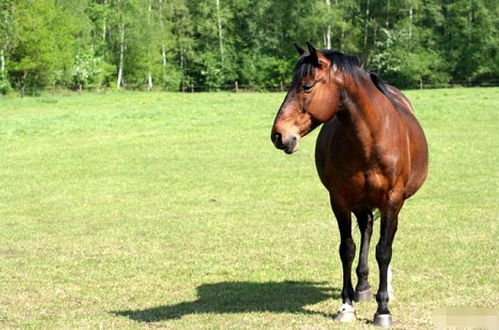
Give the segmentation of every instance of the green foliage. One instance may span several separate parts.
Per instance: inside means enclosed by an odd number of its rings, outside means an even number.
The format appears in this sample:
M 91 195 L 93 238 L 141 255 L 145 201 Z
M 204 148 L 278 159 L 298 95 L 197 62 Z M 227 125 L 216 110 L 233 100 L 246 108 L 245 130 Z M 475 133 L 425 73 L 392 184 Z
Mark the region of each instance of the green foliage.
M 207 90 L 215 90 L 221 86 L 224 82 L 223 77 L 223 73 L 220 60 L 220 55 L 215 52 L 211 53 L 207 53 L 197 57 L 193 60 L 192 71 L 197 73 L 196 85 L 206 86 Z
M 407 47 L 412 43 L 406 31 L 393 31 L 382 29 L 383 38 L 377 41 L 371 57 L 368 64 L 377 69 L 386 80 L 390 82 L 395 83 L 402 88 L 414 88 L 424 84 L 436 85 L 443 84 L 448 80 L 445 64 L 439 53 L 433 50 L 420 47 Z
M 260 56 L 257 54 L 253 54 L 253 56 L 249 55 L 244 55 L 241 67 L 240 68 L 241 71 L 240 76 L 245 83 L 258 89 L 264 89 L 267 87 L 281 86 L 290 83 L 292 75 L 292 70 L 294 63 L 288 60 L 279 59 L 269 56 Z
M 114 74 L 114 70 L 113 66 L 106 62 L 100 57 L 98 57 L 91 53 L 76 54 L 73 66 L 73 72 L 72 76 L 75 87 L 97 89 L 106 84 L 106 82 L 110 80 L 112 75 Z
M 67 11 L 57 7 L 53 0 L 20 0 L 15 3 L 15 25 L 17 37 L 16 43 L 11 52 L 10 75 L 15 86 L 22 89 L 35 90 L 58 84 L 65 85 L 70 81 L 75 48 L 73 46 L 74 38 L 78 28 Z
M 183 74 L 179 67 L 175 65 L 171 64 L 167 64 L 163 69 L 162 73 L 161 86 L 163 90 L 170 91 L 178 91 L 181 86 L 183 79 Z
M 452 83 L 498 83 L 499 76 L 499 6 L 495 0 L 455 0 L 444 2 L 433 0 L 371 0 L 367 1 L 345 0 L 288 1 L 284 0 L 55 0 L 0 0 L 0 49 L 3 65 L 0 74 L 0 93 L 11 87 L 24 92 L 56 87 L 85 88 L 115 87 L 119 78 L 118 88 L 184 90 L 193 86 L 197 90 L 217 90 L 237 83 L 259 89 L 282 86 L 289 82 L 296 55 L 292 43 L 310 41 L 321 49 L 330 43 L 333 49 L 352 54 L 369 54 L 369 67 L 380 72 L 385 79 L 401 87 L 437 86 Z
M 0 94 L 6 94 L 12 91 L 12 86 L 11 86 L 9 81 L 6 77 L 2 76 L 0 78 Z
M 452 3 L 447 6 L 448 14 L 449 18 L 447 23 L 448 25 L 446 45 L 449 49 L 448 53 L 451 60 L 451 74 L 458 79 L 464 80 L 468 78 L 473 79 L 488 78 L 492 77 L 497 79 L 499 70 L 497 63 L 499 63 L 499 43 L 498 41 L 499 29 L 498 7 L 497 2 L 481 1 L 471 1 L 459 0 Z

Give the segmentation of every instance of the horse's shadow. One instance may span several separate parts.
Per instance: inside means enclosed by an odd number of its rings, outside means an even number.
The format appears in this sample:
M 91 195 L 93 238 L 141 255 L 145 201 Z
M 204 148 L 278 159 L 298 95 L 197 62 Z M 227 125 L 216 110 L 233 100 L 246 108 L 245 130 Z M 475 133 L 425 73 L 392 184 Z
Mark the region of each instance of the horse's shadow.
M 268 282 L 264 283 L 250 282 L 224 282 L 200 285 L 197 289 L 198 295 L 198 300 L 137 310 L 112 311 L 116 315 L 124 316 L 139 322 L 156 322 L 164 320 L 177 319 L 186 315 L 204 313 L 212 313 L 216 314 L 229 313 L 261 312 L 318 314 L 326 316 L 332 316 L 325 313 L 308 310 L 303 307 L 307 305 L 312 305 L 331 298 L 336 299 L 340 298 L 339 289 L 326 286 L 322 283 L 314 282 L 304 282 L 285 281 L 281 282 Z

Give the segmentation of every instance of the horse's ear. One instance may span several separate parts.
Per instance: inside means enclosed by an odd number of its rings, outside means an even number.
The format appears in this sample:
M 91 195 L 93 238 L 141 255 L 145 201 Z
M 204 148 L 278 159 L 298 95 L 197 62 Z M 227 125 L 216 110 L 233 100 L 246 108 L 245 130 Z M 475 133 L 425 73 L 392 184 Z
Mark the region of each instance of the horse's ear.
M 313 66 L 324 69 L 328 67 L 330 64 L 330 60 L 326 58 L 322 52 L 316 50 L 314 46 L 309 42 L 307 42 L 308 49 L 310 54 L 310 61 Z
M 296 43 L 293 43 L 293 44 L 300 56 L 302 56 L 305 52 L 305 50 Z
M 309 51 L 311 54 L 316 52 L 316 50 L 314 46 L 309 42 L 307 41 L 306 43 Z
M 313 45 L 309 42 L 308 41 L 306 42 L 311 58 L 311 64 L 317 67 L 320 66 L 319 57 L 318 59 L 317 51 Z

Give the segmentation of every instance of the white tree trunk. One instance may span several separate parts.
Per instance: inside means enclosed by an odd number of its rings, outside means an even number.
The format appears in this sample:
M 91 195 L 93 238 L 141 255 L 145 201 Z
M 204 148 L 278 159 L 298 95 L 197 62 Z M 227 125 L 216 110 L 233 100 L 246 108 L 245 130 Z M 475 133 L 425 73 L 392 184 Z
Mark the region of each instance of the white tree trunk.
M 368 33 L 368 29 L 369 11 L 369 0 L 366 0 L 365 20 L 364 43 L 364 50 L 367 46 Z
M 409 29 L 409 40 L 413 41 L 412 40 L 412 33 L 413 17 L 413 9 L 411 6 L 409 9 L 409 22 L 410 20 Z
M 331 4 L 330 0 L 324 0 L 326 1 L 328 17 L 328 23 L 326 35 L 326 49 L 331 49 L 331 25 L 330 21 L 331 17 L 330 16 L 330 8 Z
M 164 30 L 163 11 L 163 0 L 159 0 L 159 18 L 161 37 L 163 38 L 164 34 Z M 161 51 L 162 57 L 162 61 L 163 67 L 166 67 L 167 63 L 166 52 L 166 48 L 164 42 L 164 40 L 162 39 Z
M 148 88 L 149 91 L 151 91 L 153 87 L 153 81 L 151 73 L 149 72 L 147 76 Z
M 388 29 L 389 27 L 389 14 L 390 0 L 386 0 L 386 11 L 385 24 L 385 28 Z
M 124 62 L 125 42 L 125 27 L 124 18 L 122 18 L 122 21 L 120 25 L 120 55 L 119 66 L 117 82 L 117 86 L 118 90 L 123 84 L 124 68 Z
M 162 55 L 162 63 L 163 67 L 166 67 L 167 65 L 167 61 L 165 45 L 163 43 L 162 45 L 161 51 Z
M 473 0 L 469 0 L 469 5 L 468 18 L 470 25 L 471 26 L 472 26 L 473 18 Z
M 468 33 L 468 39 L 470 43 L 472 38 L 473 24 L 473 0 L 470 0 L 469 5 L 468 18 L 470 30 L 470 33 Z
M 148 51 L 147 49 L 148 57 L 148 64 L 149 70 L 147 76 L 147 87 L 149 91 L 151 91 L 153 87 L 153 82 L 151 70 L 152 63 L 151 62 L 150 48 L 151 48 L 149 44 L 148 46 Z M 148 28 L 151 29 L 151 22 L 152 4 L 152 0 L 149 0 L 148 13 L 147 22 L 148 20 Z
M 180 58 L 181 76 L 181 81 L 180 83 L 182 92 L 184 92 L 185 87 L 184 84 L 184 68 L 185 64 L 184 63 L 185 61 L 184 56 L 184 52 L 182 42 L 180 42 Z
M 219 38 L 219 43 L 221 58 L 221 66 L 223 69 L 224 65 L 224 54 L 223 39 L 222 28 L 220 10 L 220 0 L 216 0 L 217 16 L 217 22 Z
M 103 21 L 102 36 L 102 37 L 105 42 L 106 39 L 107 30 L 106 21 L 106 17 L 104 13 Z M 107 4 L 107 0 L 103 0 L 103 5 L 106 6 Z
M 341 36 L 340 47 L 340 51 L 343 52 L 344 50 L 344 42 L 345 32 L 345 28 L 344 24 L 342 24 L 341 29 Z
M 327 33 L 327 44 L 326 48 L 329 49 L 331 49 L 331 24 L 328 24 Z
M 0 78 L 3 78 L 5 75 L 5 65 L 6 67 L 5 53 L 3 47 L 0 51 Z

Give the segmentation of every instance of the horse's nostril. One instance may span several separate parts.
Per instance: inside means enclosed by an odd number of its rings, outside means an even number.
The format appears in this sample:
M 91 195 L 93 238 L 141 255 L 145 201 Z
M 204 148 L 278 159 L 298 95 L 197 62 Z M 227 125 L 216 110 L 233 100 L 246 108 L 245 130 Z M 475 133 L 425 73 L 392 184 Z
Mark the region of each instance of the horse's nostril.
M 279 144 L 283 143 L 282 142 L 282 134 L 278 132 L 276 132 L 273 137 L 274 137 L 274 143 Z

